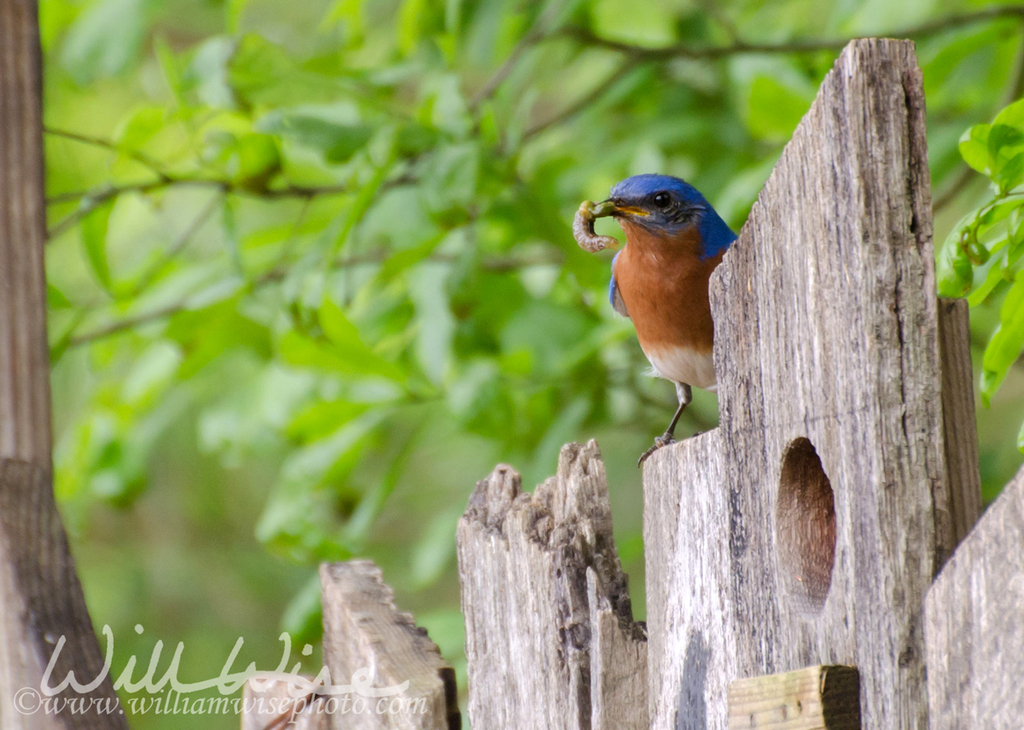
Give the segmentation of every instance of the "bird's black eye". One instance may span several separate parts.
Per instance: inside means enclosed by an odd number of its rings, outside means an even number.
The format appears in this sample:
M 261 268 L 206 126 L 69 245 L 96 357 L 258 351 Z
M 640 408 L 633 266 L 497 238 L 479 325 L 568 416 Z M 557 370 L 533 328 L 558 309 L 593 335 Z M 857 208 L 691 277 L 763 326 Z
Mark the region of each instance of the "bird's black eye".
M 664 192 L 661 192 L 654 195 L 653 202 L 656 207 L 661 209 L 665 209 L 669 207 L 671 203 L 671 198 L 669 194 Z

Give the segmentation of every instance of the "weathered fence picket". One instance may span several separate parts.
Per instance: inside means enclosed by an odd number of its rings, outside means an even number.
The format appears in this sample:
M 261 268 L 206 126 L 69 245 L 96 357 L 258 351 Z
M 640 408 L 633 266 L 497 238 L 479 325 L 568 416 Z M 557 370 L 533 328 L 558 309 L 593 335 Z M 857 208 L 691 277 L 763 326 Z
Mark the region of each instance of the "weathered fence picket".
M 329 711 L 332 730 L 456 730 L 461 723 L 453 668 L 443 660 L 424 630 L 416 626 L 411 615 L 397 611 L 392 589 L 384 583 L 380 570 L 369 561 L 352 561 L 345 563 L 323 564 L 320 571 L 324 611 L 324 659 L 334 685 L 361 684 L 382 692 L 379 697 L 363 697 L 356 691 L 336 697 L 341 700 L 363 701 L 363 712 L 354 706 L 348 711 Z
M 566 730 L 597 728 L 631 730 L 649 727 L 646 705 L 646 642 L 642 626 L 633 622 L 627 587 L 614 543 L 606 475 L 595 441 L 583 446 L 572 444 L 561 449 L 556 477 L 549 478 L 531 494 L 522 492 L 519 474 L 502 465 L 478 485 L 456 530 L 470 688 L 469 711 L 473 727 Z
M 1024 530 L 1024 466 L 985 513 L 973 532 L 967 537 L 933 583 L 925 601 L 925 638 L 932 730 L 959 730 L 963 728 L 1018 728 L 1024 724 Z
M 61 651 L 51 674 L 52 685 L 59 685 L 72 670 L 80 683 L 87 684 L 102 673 L 104 662 L 87 610 L 53 494 L 52 477 L 49 370 L 43 254 L 46 233 L 42 141 L 42 85 L 36 3 L 32 0 L 0 0 L 0 623 L 0 724 L 6 730 L 21 728 L 127 728 L 109 677 L 84 698 L 70 688 L 59 693 L 57 700 L 99 701 L 76 713 L 64 704 L 61 712 L 25 712 L 34 705 L 18 705 L 19 692 L 38 692 L 49 660 L 58 646 Z
M 947 464 L 945 422 L 967 429 L 960 441 L 974 441 L 971 400 L 943 398 L 926 148 L 923 92 L 911 42 L 867 39 L 851 43 L 836 62 L 761 193 L 738 240 L 713 277 L 711 295 L 715 321 L 720 427 L 655 455 L 645 474 L 645 534 L 653 728 L 725 728 L 725 690 L 733 679 L 788 671 L 815 664 L 848 664 L 859 668 L 864 728 L 926 729 L 928 720 L 921 609 L 934 574 L 956 543 L 955 525 L 970 525 L 975 515 L 951 515 L 951 509 L 980 501 L 956 497 L 960 490 L 977 491 L 977 467 L 954 472 Z M 957 369 L 944 370 L 954 388 Z

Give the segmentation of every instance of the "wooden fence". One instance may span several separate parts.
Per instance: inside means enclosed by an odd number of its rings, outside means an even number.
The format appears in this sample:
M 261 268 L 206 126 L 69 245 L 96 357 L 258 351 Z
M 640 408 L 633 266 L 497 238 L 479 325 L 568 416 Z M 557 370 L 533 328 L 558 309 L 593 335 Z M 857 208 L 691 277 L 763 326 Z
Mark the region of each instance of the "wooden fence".
M 1017 728 L 1024 723 L 1024 469 L 979 521 L 980 495 L 966 304 L 936 299 L 923 90 L 910 42 L 862 39 L 845 49 L 774 170 L 738 240 L 712 279 L 720 427 L 655 453 L 643 471 L 648 624 L 635 623 L 614 541 L 605 470 L 596 442 L 562 448 L 556 475 L 526 494 L 514 469 L 501 465 L 473 491 L 457 535 L 469 678 L 468 715 L 475 730 L 682 730 L 738 728 Z M 34 1 L 0 0 L 0 476 L 0 728 L 126 728 L 125 715 L 100 711 L 22 714 L 14 701 L 19 688 L 37 686 L 60 636 L 67 641 L 54 676 L 94 677 L 103 664 L 53 499 L 42 248 L 44 239 L 39 58 Z M 244 729 L 447 729 L 461 727 L 453 672 L 412 617 L 397 610 L 392 593 L 372 563 L 323 565 L 324 656 L 334 684 L 351 684 L 366 702 L 341 708 L 321 691 L 288 699 L 286 685 L 246 686 L 246 698 L 286 700 L 272 711 L 254 709 L 241 718 Z M 114 698 L 109 680 L 91 696 Z
M 514 469 L 503 464 L 475 487 L 457 533 L 469 679 L 468 714 L 474 729 L 584 730 L 825 729 L 1017 728 L 1024 722 L 1024 694 L 1019 685 L 1024 653 L 1024 469 L 976 526 L 981 506 L 966 302 L 936 299 L 923 89 L 911 42 L 863 39 L 846 47 L 776 166 L 738 240 L 712 279 L 720 427 L 654 454 L 643 471 L 647 625 L 635 622 L 614 542 L 605 471 L 596 442 L 562 448 L 556 475 L 526 494 Z M 457 716 L 450 710 L 421 725 L 409 717 L 374 718 L 366 727 L 455 728 Z M 399 632 L 397 644 L 376 643 L 348 668 L 409 654 L 409 637 Z M 351 728 L 350 719 L 330 715 L 323 726 Z

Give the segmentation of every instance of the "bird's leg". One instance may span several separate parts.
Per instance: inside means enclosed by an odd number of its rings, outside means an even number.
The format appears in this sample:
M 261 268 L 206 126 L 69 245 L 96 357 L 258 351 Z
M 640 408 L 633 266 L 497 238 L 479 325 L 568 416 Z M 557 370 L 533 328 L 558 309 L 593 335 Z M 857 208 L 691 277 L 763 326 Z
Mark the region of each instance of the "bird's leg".
M 682 414 L 685 409 L 692 401 L 692 392 L 690 384 L 676 383 L 676 389 L 678 402 L 678 406 L 665 432 L 660 436 L 655 438 L 654 445 L 642 454 L 638 461 L 638 467 L 641 467 L 645 460 L 657 450 L 675 441 L 674 436 L 674 431 Z

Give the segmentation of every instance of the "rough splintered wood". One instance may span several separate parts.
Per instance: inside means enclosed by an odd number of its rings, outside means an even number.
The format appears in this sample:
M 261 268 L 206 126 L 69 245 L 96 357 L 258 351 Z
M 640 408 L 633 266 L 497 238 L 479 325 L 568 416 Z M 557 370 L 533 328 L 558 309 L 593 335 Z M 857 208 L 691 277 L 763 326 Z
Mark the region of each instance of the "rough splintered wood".
M 720 428 L 655 453 L 645 466 L 645 551 L 647 567 L 651 720 L 655 730 L 727 727 L 726 687 L 734 679 L 783 672 L 815 664 L 848 664 L 860 668 L 864 728 L 925 730 L 928 718 L 921 613 L 925 593 L 952 540 L 953 481 L 945 441 L 973 439 L 971 418 L 956 435 L 943 418 L 966 408 L 940 396 L 941 377 L 954 372 L 940 364 L 923 92 L 911 42 L 858 39 L 843 51 L 777 164 L 740 235 L 711 280 Z M 786 455 L 796 448 L 801 464 L 784 471 Z M 945 352 L 947 362 L 963 363 L 964 352 Z
M 329 723 L 322 701 L 312 701 L 304 692 L 303 687 L 297 687 L 281 680 L 251 679 L 246 682 L 243 691 L 241 730 L 329 730 Z M 254 682 L 259 685 L 260 689 L 254 688 Z M 312 677 L 305 677 L 311 681 Z
M 729 716 L 729 730 L 748 730 L 758 728 L 770 728 L 774 730 L 860 730 L 859 677 L 856 667 L 838 665 L 828 666 L 819 665 L 781 674 L 737 680 L 730 684 L 728 694 Z
M 635 638 L 635 632 L 629 624 L 624 625 L 608 597 L 598 589 L 600 581 L 594 569 L 588 567 L 586 572 L 591 634 L 590 646 L 591 702 L 592 707 L 591 730 L 623 730 L 650 727 L 647 718 L 647 693 L 646 642 Z
M 461 726 L 454 670 L 444 660 L 424 629 L 417 627 L 412 616 L 396 610 L 393 591 L 384 581 L 380 570 L 371 561 L 351 561 L 344 563 L 323 563 L 320 568 L 323 610 L 325 662 L 330 671 L 332 685 L 363 685 L 371 688 L 362 704 L 363 695 L 356 691 L 334 696 L 339 703 L 327 702 L 333 730 L 456 730 Z M 405 689 L 393 691 L 405 684 Z
M 614 544 L 605 470 L 595 441 L 585 445 L 571 444 L 562 448 L 556 476 L 539 485 L 533 495 L 521 491 L 520 475 L 504 464 L 477 485 L 458 527 L 457 539 L 469 678 L 469 717 L 472 727 L 493 730 L 644 730 L 649 728 L 643 678 L 647 675 L 643 626 L 633 622 L 627 585 Z
M 1024 473 L 1023 466 L 949 560 L 929 591 L 925 603 L 925 638 L 929 670 L 928 683 L 932 730 L 961 730 L 965 728 L 1020 728 L 1024 717 L 1024 650 Z
M 55 699 L 80 701 L 78 713 L 66 704 L 57 716 L 41 710 L 33 714 L 20 713 L 14 698 L 22 688 L 39 689 L 43 673 L 58 644 L 62 647 L 51 676 L 51 687 L 60 684 L 71 669 L 83 685 L 100 675 L 104 661 L 89 617 L 52 492 L 49 372 L 43 258 L 45 235 L 41 107 L 41 81 L 36 2 L 29 0 L 0 0 L 0 724 L 7 730 L 19 728 L 126 728 L 109 676 L 83 698 L 69 687 Z

